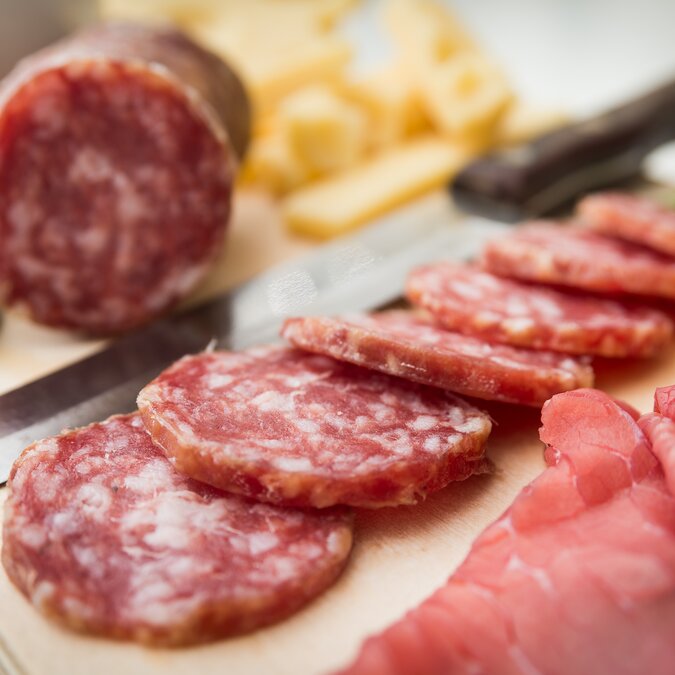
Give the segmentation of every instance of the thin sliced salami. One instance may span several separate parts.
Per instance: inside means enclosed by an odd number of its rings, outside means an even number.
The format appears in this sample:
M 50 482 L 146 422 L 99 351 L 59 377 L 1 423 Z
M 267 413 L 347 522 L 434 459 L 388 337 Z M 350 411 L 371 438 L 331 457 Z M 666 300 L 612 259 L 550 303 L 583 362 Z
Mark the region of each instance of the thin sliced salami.
M 410 504 L 451 482 L 485 470 L 484 450 L 491 426 L 488 416 L 450 394 L 348 365 L 325 357 L 273 345 L 241 352 L 205 353 L 180 360 L 142 390 L 137 401 L 147 429 L 179 471 L 223 489 L 265 501 L 288 505 L 323 507 L 339 504 L 374 507 Z
M 488 242 L 483 252 L 482 264 L 485 269 L 497 275 L 550 284 L 556 284 L 601 293 L 646 295 L 675 299 L 675 260 L 662 254 L 576 227 L 562 226 L 543 221 L 520 227 L 509 236 Z
M 380 635 L 367 640 L 355 662 L 341 675 L 434 675 L 492 673 L 515 675 L 529 674 L 632 675 L 643 673 L 670 675 L 675 659 L 675 500 L 643 433 L 630 415 L 603 392 L 583 390 L 557 395 L 543 408 L 541 438 L 548 445 L 546 470 L 517 496 L 512 506 L 477 539 L 465 561 L 442 588 Z
M 614 236 L 646 246 L 671 256 L 675 256 L 675 212 L 648 199 L 630 194 L 609 192 L 591 195 L 581 200 L 577 207 L 577 214 L 582 222 L 599 233 Z
M 478 398 L 536 406 L 540 406 L 555 393 L 592 385 L 594 373 L 589 365 L 572 357 L 549 352 L 527 350 L 492 344 L 480 339 L 445 330 L 426 317 L 403 309 L 369 315 L 356 315 L 333 318 L 310 317 L 286 320 L 281 334 L 298 347 L 403 378 Z
M 230 211 L 230 196 L 238 154 L 245 150 L 248 133 L 248 103 L 241 84 L 222 61 L 173 29 L 126 24 L 113 24 L 93 28 L 57 44 L 23 61 L 0 87 L 0 301 L 28 313 L 37 322 L 97 334 L 117 333 L 136 327 L 163 313 L 196 286 L 220 250 Z
M 11 580 L 41 612 L 76 630 L 156 645 L 185 645 L 250 630 L 287 616 L 332 584 L 342 570 L 352 545 L 351 516 L 345 511 L 304 512 L 249 502 L 223 493 L 177 473 L 148 436 L 138 413 L 117 417 L 37 443 L 26 449 L 11 471 L 3 534 L 2 562 Z
M 407 279 L 406 294 L 411 302 L 428 310 L 438 322 L 448 329 L 479 337 L 491 342 L 577 354 L 591 354 L 609 357 L 644 357 L 652 355 L 665 346 L 672 336 L 672 322 L 664 313 L 650 308 L 629 307 L 614 301 L 568 293 L 549 288 L 539 287 L 496 276 L 473 266 L 444 262 L 415 269 Z

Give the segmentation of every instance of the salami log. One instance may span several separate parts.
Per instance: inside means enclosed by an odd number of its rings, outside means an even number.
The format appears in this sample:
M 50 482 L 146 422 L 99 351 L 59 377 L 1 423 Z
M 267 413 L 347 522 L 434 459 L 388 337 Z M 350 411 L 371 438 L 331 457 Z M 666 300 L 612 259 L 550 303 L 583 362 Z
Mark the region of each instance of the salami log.
M 355 315 L 333 318 L 302 318 L 286 320 L 281 334 L 298 347 L 410 380 L 483 399 L 540 406 L 555 393 L 591 385 L 593 381 L 593 372 L 590 366 L 575 358 L 550 352 L 535 351 L 488 343 L 483 340 L 444 330 L 427 318 L 405 310 L 395 310 L 371 315 Z
M 591 195 L 581 200 L 577 207 L 577 215 L 583 223 L 599 233 L 614 236 L 646 246 L 671 256 L 675 256 L 675 211 L 662 206 L 646 198 L 625 193 L 608 192 Z
M 341 675 L 436 675 L 503 674 L 654 675 L 670 675 L 675 657 L 675 497 L 665 482 L 660 466 L 634 419 L 604 393 L 585 390 L 556 395 L 543 409 L 541 439 L 548 445 L 546 470 L 519 494 L 507 512 L 477 539 L 465 561 L 442 588 L 380 635 L 367 640 L 355 662 Z
M 664 313 L 650 308 L 628 307 L 617 302 L 526 284 L 492 275 L 473 266 L 444 262 L 415 269 L 407 279 L 406 294 L 411 302 L 428 310 L 438 322 L 448 329 L 479 337 L 488 341 L 575 354 L 590 354 L 608 357 L 648 357 L 662 349 L 672 337 L 673 324 Z
M 118 417 L 39 442 L 25 450 L 11 471 L 3 534 L 2 562 L 11 580 L 41 612 L 74 629 L 104 636 L 166 646 L 189 644 L 247 631 L 287 616 L 328 587 L 341 572 L 351 548 L 351 516 L 345 511 L 306 512 L 253 503 L 220 492 L 177 473 L 145 432 L 139 414 Z
M 453 395 L 308 353 L 273 345 L 240 352 L 216 352 L 184 357 L 142 390 L 137 401 L 147 429 L 179 471 L 228 491 L 283 505 L 325 507 L 337 504 L 378 507 L 412 503 L 449 483 L 486 469 L 484 450 L 491 427 L 489 417 Z
M 40 323 L 97 334 L 112 334 L 136 327 L 167 310 L 195 286 L 203 276 L 220 248 L 230 211 L 230 196 L 235 169 L 248 140 L 248 102 L 240 82 L 223 62 L 174 29 L 111 23 L 87 30 L 25 59 L 0 87 L 0 301 L 23 310 Z
M 578 227 L 562 226 L 547 222 L 539 222 L 523 226 L 509 236 L 491 241 L 485 247 L 482 257 L 482 266 L 493 274 L 548 284 L 556 284 L 601 293 L 642 295 L 675 299 L 675 259 L 623 241 L 613 239 Z

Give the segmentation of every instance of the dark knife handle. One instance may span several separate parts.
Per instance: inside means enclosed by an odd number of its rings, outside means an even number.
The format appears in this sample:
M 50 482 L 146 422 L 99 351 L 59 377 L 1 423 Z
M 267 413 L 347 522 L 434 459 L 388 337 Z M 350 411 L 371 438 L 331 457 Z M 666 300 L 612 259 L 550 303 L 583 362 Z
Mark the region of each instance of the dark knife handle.
M 474 161 L 458 174 L 451 186 L 456 204 L 463 210 L 510 222 L 547 214 L 587 192 L 622 182 L 639 174 L 643 158 L 655 148 L 675 137 L 675 80 L 658 89 L 598 116 L 555 130 L 525 144 L 496 152 Z

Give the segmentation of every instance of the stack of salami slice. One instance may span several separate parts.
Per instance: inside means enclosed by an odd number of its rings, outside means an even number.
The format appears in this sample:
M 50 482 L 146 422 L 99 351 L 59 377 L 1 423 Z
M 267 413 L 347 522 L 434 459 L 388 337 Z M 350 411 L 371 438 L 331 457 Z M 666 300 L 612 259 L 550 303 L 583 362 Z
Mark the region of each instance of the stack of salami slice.
M 153 644 L 186 644 L 249 630 L 287 616 L 328 587 L 344 568 L 353 541 L 349 507 L 373 508 L 411 504 L 452 482 L 491 469 L 484 452 L 491 425 L 489 416 L 457 395 L 536 406 L 557 394 L 593 384 L 589 355 L 617 357 L 652 356 L 670 340 L 673 324 L 658 310 L 496 276 L 492 272 L 558 285 L 577 283 L 577 288 L 675 296 L 675 262 L 663 255 L 577 228 L 538 224 L 527 227 L 487 247 L 480 266 L 445 263 L 414 270 L 406 294 L 420 309 L 328 318 L 290 318 L 281 331 L 293 346 L 272 345 L 239 352 L 207 352 L 182 358 L 139 392 L 138 411 L 38 442 L 26 449 L 13 468 L 4 530 L 3 563 L 11 579 L 41 611 L 78 630 Z M 654 422 L 655 434 L 668 438 L 671 431 Z M 592 223 L 595 212 L 584 203 L 583 213 Z

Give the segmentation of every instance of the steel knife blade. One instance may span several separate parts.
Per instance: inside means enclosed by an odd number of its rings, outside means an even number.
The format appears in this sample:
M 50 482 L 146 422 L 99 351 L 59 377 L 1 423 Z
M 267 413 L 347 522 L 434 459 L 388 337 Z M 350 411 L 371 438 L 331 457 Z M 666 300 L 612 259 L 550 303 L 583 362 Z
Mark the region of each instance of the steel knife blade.
M 338 239 L 294 260 L 280 264 L 258 277 L 199 306 L 116 340 L 101 351 L 83 360 L 0 396 L 0 485 L 7 480 L 12 463 L 24 447 L 38 439 L 118 413 L 134 410 L 136 397 L 141 388 L 171 362 L 186 354 L 201 351 L 214 342 L 220 348 L 235 349 L 275 341 L 281 324 L 286 317 L 299 314 L 326 314 L 373 309 L 401 297 L 406 274 L 413 265 L 443 257 L 468 258 L 476 254 L 486 240 L 507 227 L 503 223 L 477 218 L 459 219 L 447 192 L 436 192 L 366 227 L 357 234 Z

